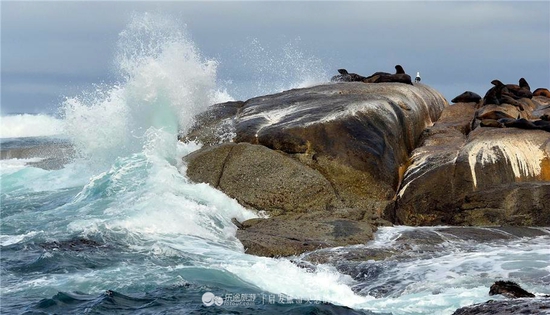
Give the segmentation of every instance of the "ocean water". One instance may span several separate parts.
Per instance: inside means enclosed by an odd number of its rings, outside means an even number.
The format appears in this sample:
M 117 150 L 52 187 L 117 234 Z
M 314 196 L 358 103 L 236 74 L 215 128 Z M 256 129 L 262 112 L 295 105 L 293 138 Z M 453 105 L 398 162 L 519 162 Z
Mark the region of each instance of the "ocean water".
M 198 149 L 201 145 L 178 143 L 177 133 L 191 127 L 195 115 L 214 103 L 232 99 L 231 92 L 216 79 L 219 63 L 202 55 L 178 22 L 164 16 L 138 13 L 120 35 L 115 63 L 118 67 L 118 83 L 102 84 L 65 100 L 57 116 L 22 114 L 2 117 L 0 175 L 0 263 L 0 314 L 400 314 L 450 314 L 459 307 L 498 298 L 488 296 L 488 287 L 496 280 L 515 280 L 529 291 L 549 295 L 550 273 L 549 231 L 545 229 L 523 235 L 502 231 L 490 231 L 503 237 L 475 240 L 445 232 L 446 227 L 428 228 L 393 227 L 380 229 L 374 241 L 364 245 L 332 249 L 290 258 L 264 258 L 245 254 L 242 244 L 235 238 L 236 227 L 230 222 L 233 217 L 240 221 L 260 216 L 208 185 L 192 183 L 186 177 L 182 156 Z M 329 78 L 322 72 L 311 71 L 320 62 L 312 57 L 306 57 L 290 44 L 282 58 L 267 54 L 263 67 L 294 63 L 285 79 L 270 85 L 264 80 L 254 93 L 267 93 L 321 82 Z M 418 231 L 440 237 L 438 242 L 403 243 L 403 238 Z M 388 256 L 377 261 L 370 258 L 351 259 L 350 254 L 388 250 Z M 260 44 L 253 41 L 252 46 L 257 47 L 249 62 L 262 58 Z

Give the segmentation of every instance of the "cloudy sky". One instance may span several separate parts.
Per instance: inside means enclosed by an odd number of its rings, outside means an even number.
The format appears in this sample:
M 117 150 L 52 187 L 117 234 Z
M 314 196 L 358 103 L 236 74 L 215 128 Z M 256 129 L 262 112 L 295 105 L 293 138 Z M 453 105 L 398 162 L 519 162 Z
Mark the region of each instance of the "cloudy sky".
M 74 95 L 96 83 L 117 81 L 114 61 L 119 33 L 125 29 L 133 14 L 144 12 L 154 12 L 179 21 L 204 57 L 219 61 L 218 80 L 234 98 L 243 99 L 268 91 L 269 80 L 282 80 L 271 73 L 285 73 L 287 83 L 298 80 L 302 72 L 292 72 L 292 68 L 309 67 L 311 72 L 328 79 L 341 67 L 366 76 L 377 71 L 392 72 L 395 64 L 401 64 L 410 75 L 421 72 L 423 82 L 436 88 L 449 99 L 468 89 L 483 95 L 495 77 L 507 83 L 516 83 L 520 77 L 525 77 L 532 87 L 550 87 L 550 2 L 500 1 L 444 2 L 225 2 L 1 2 L 1 114 L 54 112 L 64 97 Z M 285 86 L 280 82 L 274 82 L 272 86 Z

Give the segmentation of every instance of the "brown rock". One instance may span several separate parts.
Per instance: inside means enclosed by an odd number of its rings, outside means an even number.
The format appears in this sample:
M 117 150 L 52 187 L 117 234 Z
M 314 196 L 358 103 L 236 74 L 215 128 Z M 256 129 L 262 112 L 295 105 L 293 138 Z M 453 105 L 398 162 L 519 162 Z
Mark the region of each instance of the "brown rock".
M 254 219 L 243 222 L 244 229 L 237 230 L 237 236 L 245 248 L 245 252 L 254 255 L 272 257 L 297 255 L 305 252 L 323 248 L 355 244 L 363 244 L 372 239 L 375 228 L 368 222 L 351 220 L 328 216 L 324 213 L 315 213 L 307 215 L 298 215 L 282 216 L 266 219 Z
M 244 143 L 238 144 L 231 143 L 200 150 L 189 155 L 185 159 L 188 163 L 187 176 L 195 182 L 205 182 L 223 191 L 243 205 L 261 210 L 268 210 L 280 213 L 289 211 L 294 212 L 302 212 L 326 210 L 338 205 L 337 197 L 330 183 L 318 172 L 281 153 L 267 148 L 263 146 Z

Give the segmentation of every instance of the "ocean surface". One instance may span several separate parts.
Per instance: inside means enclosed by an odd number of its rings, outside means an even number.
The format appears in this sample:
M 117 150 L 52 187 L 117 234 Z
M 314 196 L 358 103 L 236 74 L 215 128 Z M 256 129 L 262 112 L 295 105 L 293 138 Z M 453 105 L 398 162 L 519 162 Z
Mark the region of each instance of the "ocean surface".
M 459 307 L 501 298 L 488 296 L 489 287 L 495 280 L 513 280 L 535 294 L 550 294 L 550 229 L 542 228 L 525 231 L 489 229 L 472 229 L 477 238 L 448 227 L 413 228 L 409 227 L 385 227 L 376 232 L 376 239 L 368 244 L 331 249 L 289 258 L 264 258 L 245 254 L 242 244 L 235 238 L 236 229 L 231 218 L 241 221 L 259 216 L 209 185 L 192 183 L 185 175 L 184 155 L 200 148 L 199 144 L 184 144 L 177 141 L 178 132 L 190 129 L 195 115 L 214 103 L 233 99 L 232 95 L 217 79 L 218 63 L 203 56 L 179 25 L 168 18 L 146 14 L 136 16 L 120 34 L 115 62 L 120 80 L 112 84 L 99 83 L 94 88 L 66 98 L 55 115 L 39 114 L 16 114 L 2 117 L 0 135 L 0 220 L 0 314 L 406 314 L 451 314 Z M 267 93 L 320 83 L 328 79 L 326 74 L 311 72 L 316 60 L 294 52 L 275 62 L 265 63 L 275 65 L 292 61 L 294 72 L 274 84 L 260 80 L 253 93 Z M 364 253 L 384 253 L 377 261 Z

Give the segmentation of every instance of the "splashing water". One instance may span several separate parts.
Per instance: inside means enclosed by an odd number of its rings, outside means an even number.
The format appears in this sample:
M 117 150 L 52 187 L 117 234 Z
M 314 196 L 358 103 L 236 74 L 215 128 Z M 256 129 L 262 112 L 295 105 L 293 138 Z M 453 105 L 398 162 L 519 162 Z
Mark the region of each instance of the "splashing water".
M 112 85 L 98 85 L 95 91 L 85 92 L 80 96 L 68 98 L 64 103 L 63 110 L 67 132 L 81 156 L 108 165 L 117 157 L 140 151 L 146 140 L 145 134 L 149 128 L 160 129 L 175 136 L 179 130 L 185 131 L 191 124 L 194 116 L 219 99 L 220 92 L 216 90 L 216 75 L 217 61 L 204 59 L 186 34 L 185 30 L 175 21 L 159 15 L 145 14 L 135 16 L 124 31 L 119 34 L 118 51 L 115 61 L 121 78 L 119 83 Z
M 258 39 L 254 38 L 248 43 L 244 45 L 240 52 L 239 60 L 242 60 L 242 66 L 246 71 L 244 80 L 250 83 L 234 88 L 234 93 L 241 98 L 247 98 L 262 95 L 276 93 L 294 88 L 302 88 L 328 82 L 329 77 L 321 59 L 311 55 L 306 55 L 300 47 L 300 39 L 298 38 L 276 47 L 265 47 Z
M 58 313 L 115 312 L 186 313 L 190 304 L 194 310 L 205 311 L 200 299 L 203 292 L 217 290 L 216 294 L 231 293 L 256 293 L 285 294 L 293 298 L 313 299 L 356 308 L 398 314 L 413 314 L 428 310 L 441 314 L 449 314 L 461 304 L 485 301 L 480 283 L 467 278 L 474 291 L 465 293 L 463 284 L 448 277 L 443 284 L 457 288 L 447 290 L 439 285 L 441 272 L 461 275 L 462 269 L 479 268 L 484 272 L 493 272 L 486 259 L 478 259 L 479 251 L 457 249 L 464 264 L 455 267 L 453 252 L 432 260 L 413 257 L 383 271 L 376 281 L 397 280 L 408 283 L 399 272 L 408 267 L 414 275 L 422 273 L 419 289 L 378 298 L 360 294 L 354 288 L 362 282 L 330 265 L 319 265 L 311 270 L 303 269 L 288 259 L 276 259 L 246 255 L 241 243 L 235 237 L 236 229 L 230 219 L 246 220 L 258 216 L 224 194 L 208 185 L 191 183 L 186 177 L 182 157 L 199 148 L 197 144 L 177 143 L 177 132 L 190 127 L 194 116 L 211 104 L 231 98 L 216 86 L 217 62 L 204 58 L 189 39 L 184 28 L 176 20 L 153 14 L 134 15 L 127 28 L 121 32 L 116 59 L 119 82 L 111 85 L 98 85 L 95 89 L 67 99 L 63 104 L 64 127 L 81 158 L 59 170 L 45 170 L 14 163 L 10 169 L 2 169 L 0 240 L 2 247 L 2 308 L 7 314 L 33 311 Z M 259 79 L 253 93 L 262 94 L 327 80 L 318 59 L 306 57 L 290 44 L 283 48 L 283 59 L 268 52 L 256 41 L 248 52 L 249 62 Z M 527 255 L 529 250 L 546 260 L 543 244 L 528 244 L 522 241 L 516 255 Z M 401 230 L 389 228 L 375 240 L 390 243 Z M 255 312 L 278 313 L 282 305 L 261 305 L 256 300 Z M 501 244 L 486 247 L 486 251 L 505 258 L 507 251 Z M 547 266 L 532 265 L 537 272 L 547 274 Z M 232 309 L 212 309 L 213 314 Z M 335 311 L 350 312 L 341 307 Z

